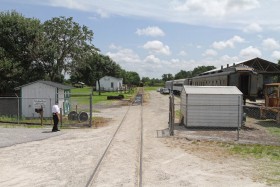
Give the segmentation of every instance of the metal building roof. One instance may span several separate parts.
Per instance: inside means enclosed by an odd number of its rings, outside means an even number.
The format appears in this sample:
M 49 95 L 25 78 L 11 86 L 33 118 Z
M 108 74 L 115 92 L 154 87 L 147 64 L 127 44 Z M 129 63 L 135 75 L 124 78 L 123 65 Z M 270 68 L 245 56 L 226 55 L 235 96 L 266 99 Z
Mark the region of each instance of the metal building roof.
M 280 72 L 280 65 L 258 57 L 251 59 L 233 63 L 223 67 L 223 70 L 222 67 L 205 72 L 200 74 L 201 75 L 215 73 L 223 71 L 227 69 L 227 68 L 231 68 L 233 67 L 240 71 L 241 70 L 250 70 L 250 69 L 259 73 L 266 74 L 279 74 Z
M 45 84 L 50 86 L 65 90 L 68 90 L 73 88 L 72 86 L 68 86 L 63 84 L 50 81 L 39 80 L 34 82 L 33 82 L 20 86 L 15 88 L 15 90 L 17 90 L 21 89 L 21 88 L 32 84 L 39 83 Z
M 242 95 L 242 92 L 235 86 L 184 86 L 185 93 L 188 94 L 205 95 Z

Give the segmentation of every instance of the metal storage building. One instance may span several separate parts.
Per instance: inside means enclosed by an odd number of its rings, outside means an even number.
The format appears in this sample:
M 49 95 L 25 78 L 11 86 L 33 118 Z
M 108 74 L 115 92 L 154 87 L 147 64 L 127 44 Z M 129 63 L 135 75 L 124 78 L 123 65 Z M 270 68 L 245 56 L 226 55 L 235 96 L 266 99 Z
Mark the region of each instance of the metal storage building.
M 62 111 L 64 115 L 69 113 L 70 108 L 70 104 L 69 100 L 70 94 L 70 89 L 73 87 L 50 81 L 38 80 L 39 81 L 32 82 L 15 88 L 15 90 L 20 90 L 21 94 L 20 100 L 20 112 L 22 116 L 27 117 L 36 117 L 40 114 L 35 113 L 35 109 L 40 108 L 42 105 L 44 112 L 44 117 L 51 117 L 52 113 L 51 109 L 55 102 L 58 102 L 59 107 L 63 109 Z
M 181 95 L 181 111 L 183 119 L 182 120 L 183 124 L 187 127 L 222 127 L 237 128 L 241 126 L 243 116 L 242 101 L 243 103 L 242 93 L 237 87 L 233 86 L 184 86 Z

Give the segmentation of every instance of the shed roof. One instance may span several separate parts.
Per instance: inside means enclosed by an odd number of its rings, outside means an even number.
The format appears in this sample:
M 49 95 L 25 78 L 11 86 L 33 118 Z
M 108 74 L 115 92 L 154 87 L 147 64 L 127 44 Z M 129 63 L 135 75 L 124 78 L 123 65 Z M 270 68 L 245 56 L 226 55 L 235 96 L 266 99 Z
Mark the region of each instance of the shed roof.
M 205 95 L 242 95 L 242 92 L 235 86 L 184 86 L 184 91 L 185 89 L 186 94 L 190 94 Z
M 68 86 L 63 84 L 50 81 L 39 80 L 34 82 L 33 82 L 20 86 L 15 88 L 15 90 L 17 90 L 21 89 L 21 88 L 32 84 L 39 83 L 45 84 L 50 86 L 65 90 L 68 90 L 74 88 L 70 86 Z

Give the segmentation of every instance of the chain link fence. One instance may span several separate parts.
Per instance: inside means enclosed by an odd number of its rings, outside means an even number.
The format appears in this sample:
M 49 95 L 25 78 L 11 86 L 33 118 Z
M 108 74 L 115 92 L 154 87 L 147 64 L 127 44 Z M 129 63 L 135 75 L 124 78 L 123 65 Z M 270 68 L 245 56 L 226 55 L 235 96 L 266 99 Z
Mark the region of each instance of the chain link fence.
M 280 136 L 273 134 L 272 129 L 280 129 L 280 108 L 273 107 L 251 106 L 244 105 L 236 106 L 215 105 L 211 106 L 190 106 L 187 105 L 183 106 L 180 102 L 180 98 L 170 96 L 169 101 L 169 135 L 174 135 L 179 137 L 183 137 L 188 139 L 224 141 L 237 141 L 245 143 L 251 143 L 275 145 L 280 145 Z M 196 124 L 200 123 L 205 125 L 189 127 L 185 122 Z M 228 112 L 230 108 L 237 111 L 239 107 L 242 115 L 238 116 L 237 112 Z M 185 117 L 189 117 L 189 121 L 186 120 Z M 182 108 L 188 108 L 188 110 L 186 109 L 182 111 Z M 229 123 L 233 123 L 236 125 L 229 125 Z M 189 111 L 191 107 L 193 111 Z M 194 109 L 199 107 L 199 110 Z M 234 117 L 236 120 L 232 121 Z M 223 125 L 216 125 L 219 123 Z M 200 112 L 204 110 L 204 113 Z M 218 110 L 221 112 L 216 112 Z
M 57 102 L 60 109 L 60 125 L 65 127 L 70 126 L 76 126 L 80 127 L 87 126 L 87 127 L 92 126 L 92 114 L 93 110 L 92 99 L 92 95 L 78 94 L 70 94 L 66 97 L 60 98 L 33 98 L 11 97 L 0 97 L 0 122 L 3 123 L 17 124 L 38 125 L 53 125 L 52 116 L 52 106 Z

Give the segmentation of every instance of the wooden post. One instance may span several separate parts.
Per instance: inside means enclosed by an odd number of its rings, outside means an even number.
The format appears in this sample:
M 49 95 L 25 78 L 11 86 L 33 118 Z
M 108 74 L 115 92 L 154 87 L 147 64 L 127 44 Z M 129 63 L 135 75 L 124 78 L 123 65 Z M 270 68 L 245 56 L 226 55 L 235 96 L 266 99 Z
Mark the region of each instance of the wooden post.
M 60 129 L 62 126 L 62 108 L 60 108 Z
M 41 120 L 41 126 L 43 126 L 43 108 L 41 104 L 40 114 Z

